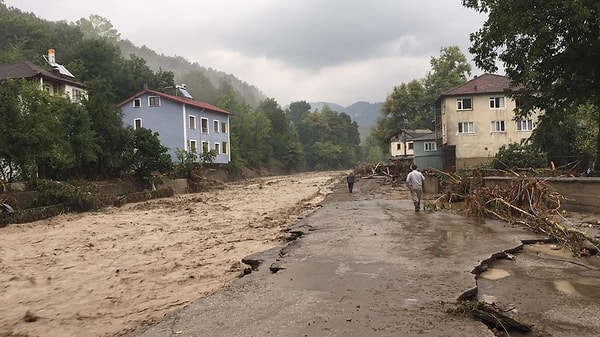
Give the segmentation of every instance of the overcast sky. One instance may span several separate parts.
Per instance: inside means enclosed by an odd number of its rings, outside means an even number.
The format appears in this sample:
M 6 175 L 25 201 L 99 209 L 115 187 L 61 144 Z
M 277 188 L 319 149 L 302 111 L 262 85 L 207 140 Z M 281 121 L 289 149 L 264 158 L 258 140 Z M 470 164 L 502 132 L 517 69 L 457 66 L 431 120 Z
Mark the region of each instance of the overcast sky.
M 283 107 L 293 101 L 326 101 L 346 106 L 358 101 L 383 102 L 396 85 L 424 77 L 430 69 L 430 58 L 439 56 L 441 47 L 457 45 L 468 58 L 469 34 L 482 27 L 485 17 L 461 5 L 461 0 L 200 0 L 193 1 L 136 0 L 5 0 L 5 4 L 48 20 L 74 22 L 81 18 L 96 14 L 108 19 L 119 32 L 122 38 L 169 56 L 181 56 L 189 61 L 230 74 L 259 88 L 264 94 L 275 99 Z M 473 75 L 482 73 L 473 66 Z

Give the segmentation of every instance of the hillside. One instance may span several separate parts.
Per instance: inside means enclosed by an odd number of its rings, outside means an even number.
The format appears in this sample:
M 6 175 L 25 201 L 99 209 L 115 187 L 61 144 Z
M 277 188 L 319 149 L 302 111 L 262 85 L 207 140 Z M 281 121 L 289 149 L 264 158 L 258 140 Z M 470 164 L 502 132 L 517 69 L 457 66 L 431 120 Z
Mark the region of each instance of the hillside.
M 163 54 L 159 54 L 155 51 L 145 46 L 139 47 L 128 40 L 119 40 L 119 47 L 123 56 L 128 58 L 133 54 L 144 59 L 149 67 L 155 71 L 162 69 L 173 72 L 177 83 L 185 83 L 189 92 L 197 99 L 214 104 L 216 103 L 216 92 L 225 85 L 230 86 L 238 95 L 246 103 L 255 108 L 262 100 L 268 97 L 256 87 L 246 82 L 240 80 L 232 74 L 228 74 L 211 68 L 205 68 L 197 63 L 193 63 L 179 56 L 168 56 Z
M 343 112 L 350 116 L 352 120 L 356 122 L 359 126 L 359 131 L 361 135 L 361 139 L 365 139 L 370 129 L 375 126 L 377 118 L 379 118 L 381 114 L 381 109 L 384 103 L 371 103 L 360 101 L 346 107 L 334 103 L 324 102 L 312 102 L 310 103 L 312 110 L 321 110 L 326 105 L 334 111 Z

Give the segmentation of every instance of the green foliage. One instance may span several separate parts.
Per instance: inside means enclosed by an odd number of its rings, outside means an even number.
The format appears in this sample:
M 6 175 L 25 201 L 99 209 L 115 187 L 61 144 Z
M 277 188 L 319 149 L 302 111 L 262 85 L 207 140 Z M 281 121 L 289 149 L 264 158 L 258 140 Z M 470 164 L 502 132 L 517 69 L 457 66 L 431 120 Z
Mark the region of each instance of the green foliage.
M 168 153 L 168 148 L 161 145 L 158 137 L 158 133 L 153 133 L 151 130 L 144 128 L 135 129 L 129 128 L 130 138 L 130 143 L 125 153 L 125 159 L 136 178 L 143 182 L 151 182 L 153 175 L 164 174 L 169 173 L 172 166 L 171 158 Z
M 304 149 L 304 155 L 306 158 L 306 164 L 309 169 L 321 169 L 344 168 L 354 167 L 357 163 L 360 152 L 360 137 L 357 123 L 352 121 L 350 117 L 346 114 L 333 111 L 326 105 L 321 112 L 316 111 L 308 113 L 300 122 L 296 128 L 298 134 L 298 138 Z
M 539 121 L 531 136 L 532 145 L 546 153 L 549 161 L 553 162 L 558 167 L 578 163 L 580 170 L 584 170 L 590 167 L 595 153 L 595 141 L 598 131 L 594 126 L 597 112 L 594 106 L 590 105 L 576 107 L 575 111 L 567 113 L 558 113 L 554 110 L 548 110 L 541 116 Z
M 537 109 L 553 110 L 561 114 L 573 114 L 578 106 L 591 104 L 597 109 L 600 105 L 600 65 L 598 61 L 600 57 L 600 15 L 597 1 L 583 0 L 511 1 L 481 0 L 463 0 L 463 5 L 479 12 L 487 14 L 488 18 L 481 29 L 470 35 L 472 45 L 469 49 L 477 66 L 487 71 L 496 72 L 498 60 L 503 63 L 507 76 L 517 84 L 508 95 L 519 102 L 517 113 L 521 116 L 526 116 Z M 596 139 L 596 159 L 600 158 L 600 134 Z M 600 127 L 600 114 L 596 114 L 595 122 L 593 126 L 597 131 Z
M 305 101 L 295 101 L 297 102 L 292 102 L 286 110 L 286 113 L 293 125 L 298 125 L 299 122 L 309 113 L 311 109 L 311 105 Z
M 503 144 L 495 156 L 491 163 L 491 167 L 495 169 L 504 169 L 527 168 L 540 168 L 547 167 L 547 161 L 545 156 L 533 147 L 530 145 L 524 145 L 516 143 L 512 143 L 507 146 Z
M 471 68 L 465 57 L 457 46 L 442 47 L 439 58 L 432 57 L 430 62 L 432 69 L 423 79 L 415 79 L 407 83 L 402 83 L 393 88 L 392 92 L 386 99 L 382 108 L 382 114 L 376 123 L 376 127 L 371 130 L 371 136 L 375 138 L 384 153 L 389 153 L 389 137 L 404 128 L 417 129 L 434 129 L 434 104 L 437 98 L 444 92 L 456 86 L 465 82 L 470 74 Z
M 177 163 L 174 167 L 174 171 L 173 173 L 175 177 L 182 177 L 184 178 L 191 177 L 194 169 L 194 165 L 198 162 L 198 153 L 195 151 L 187 151 L 179 149 L 176 149 L 175 154 L 177 159 Z
M 39 207 L 66 204 L 71 211 L 77 211 L 81 212 L 85 211 L 96 210 L 103 206 L 101 201 L 95 196 L 86 192 L 81 189 L 69 184 L 47 180 L 33 180 L 33 188 L 40 193 L 34 203 L 34 207 Z
M 103 39 L 115 45 L 120 39 L 120 34 L 113 26 L 111 22 L 107 19 L 103 17 L 98 15 L 93 14 L 89 16 L 89 19 L 82 18 L 76 22 L 77 25 L 83 34 L 85 38 L 94 39 Z

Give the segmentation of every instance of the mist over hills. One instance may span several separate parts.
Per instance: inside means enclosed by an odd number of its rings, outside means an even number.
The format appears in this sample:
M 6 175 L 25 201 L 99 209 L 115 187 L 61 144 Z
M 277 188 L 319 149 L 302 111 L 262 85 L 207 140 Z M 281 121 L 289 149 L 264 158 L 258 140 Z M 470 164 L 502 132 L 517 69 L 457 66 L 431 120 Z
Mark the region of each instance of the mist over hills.
M 168 56 L 161 54 L 145 46 L 139 47 L 127 40 L 120 40 L 119 45 L 123 57 L 129 57 L 133 54 L 144 59 L 149 67 L 156 71 L 161 68 L 168 71 L 173 71 L 176 81 L 180 83 L 186 83 L 188 91 L 197 99 L 213 104 L 216 96 L 215 88 L 222 89 L 222 85 L 230 85 L 240 98 L 252 107 L 256 107 L 263 100 L 268 98 L 268 94 L 263 93 L 260 89 L 253 85 L 240 80 L 233 74 L 228 74 L 211 68 L 207 68 L 178 56 Z M 381 112 L 382 103 L 372 103 L 359 101 L 347 107 L 332 102 L 317 102 L 309 103 L 312 110 L 321 110 L 326 104 L 334 111 L 347 113 L 358 125 L 361 135 L 366 135 L 368 131 L 375 123 Z

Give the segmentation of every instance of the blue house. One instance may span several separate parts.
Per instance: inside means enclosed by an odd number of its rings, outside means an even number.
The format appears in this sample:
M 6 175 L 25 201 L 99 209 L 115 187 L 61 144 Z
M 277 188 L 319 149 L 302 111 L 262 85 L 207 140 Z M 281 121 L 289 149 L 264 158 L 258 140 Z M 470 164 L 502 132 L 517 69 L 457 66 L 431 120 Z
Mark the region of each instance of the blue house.
M 442 170 L 443 168 L 443 156 L 441 147 L 437 146 L 436 136 L 433 132 L 412 139 L 414 151 L 414 162 L 419 168 L 423 169 L 432 168 Z
M 201 153 L 212 151 L 216 153 L 215 163 L 225 164 L 231 161 L 230 150 L 229 117 L 232 113 L 204 102 L 194 100 L 185 89 L 185 87 L 177 86 L 178 91 L 185 97 L 175 96 L 146 88 L 118 104 L 123 116 L 123 123 L 136 129 L 142 127 L 158 133 L 162 145 L 169 148 L 169 153 L 173 161 L 177 163 L 176 150 Z

